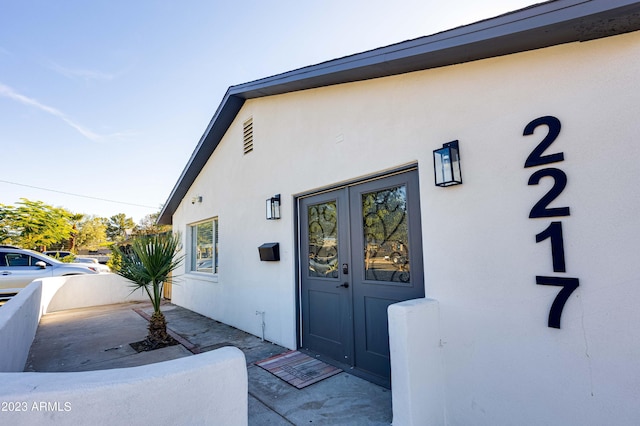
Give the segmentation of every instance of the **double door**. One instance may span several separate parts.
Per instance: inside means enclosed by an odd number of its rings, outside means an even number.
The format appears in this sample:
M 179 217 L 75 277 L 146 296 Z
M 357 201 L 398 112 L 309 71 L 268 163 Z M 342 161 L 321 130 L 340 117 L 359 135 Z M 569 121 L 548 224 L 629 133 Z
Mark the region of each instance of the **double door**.
M 302 347 L 353 367 L 376 382 L 388 384 L 390 377 L 390 365 L 387 308 L 390 304 L 405 300 L 424 297 L 418 175 L 415 170 L 326 192 L 301 199 L 299 204 L 300 242 L 300 273 L 301 291 Z

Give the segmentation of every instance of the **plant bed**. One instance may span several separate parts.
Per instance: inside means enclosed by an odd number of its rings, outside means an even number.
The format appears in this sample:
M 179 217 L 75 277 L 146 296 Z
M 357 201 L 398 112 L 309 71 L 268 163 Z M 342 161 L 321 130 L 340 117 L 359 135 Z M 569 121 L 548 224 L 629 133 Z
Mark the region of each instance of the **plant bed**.
M 150 351 L 180 344 L 179 342 L 169 335 L 168 338 L 160 342 L 151 342 L 148 338 L 141 341 L 136 342 L 128 344 L 138 353 L 143 352 Z

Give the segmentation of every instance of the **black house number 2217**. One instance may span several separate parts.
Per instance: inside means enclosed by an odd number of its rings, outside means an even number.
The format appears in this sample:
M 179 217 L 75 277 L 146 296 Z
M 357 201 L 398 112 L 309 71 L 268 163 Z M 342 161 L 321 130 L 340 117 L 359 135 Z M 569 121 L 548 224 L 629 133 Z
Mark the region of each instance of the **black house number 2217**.
M 554 167 L 546 167 L 533 172 L 529 179 L 528 185 L 538 185 L 542 178 L 553 178 L 553 186 L 532 208 L 529 215 L 530 219 L 560 218 L 570 216 L 570 207 L 548 207 L 560 195 L 565 188 L 567 183 L 567 176 L 561 169 Z M 543 116 L 528 123 L 524 129 L 523 136 L 533 135 L 536 128 L 543 126 L 547 127 L 547 134 L 538 144 L 529 155 L 524 164 L 525 168 L 539 167 L 564 161 L 564 153 L 560 152 L 544 155 L 546 151 L 557 138 L 561 129 L 561 124 L 558 118 L 551 116 Z M 536 276 L 536 284 L 562 287 L 553 302 L 549 313 L 548 322 L 548 327 L 560 328 L 560 321 L 564 305 L 572 293 L 579 285 L 579 279 L 562 276 L 541 276 Z M 546 240 L 550 240 L 553 273 L 566 273 L 564 242 L 561 220 L 550 221 L 546 228 L 536 235 L 536 244 Z

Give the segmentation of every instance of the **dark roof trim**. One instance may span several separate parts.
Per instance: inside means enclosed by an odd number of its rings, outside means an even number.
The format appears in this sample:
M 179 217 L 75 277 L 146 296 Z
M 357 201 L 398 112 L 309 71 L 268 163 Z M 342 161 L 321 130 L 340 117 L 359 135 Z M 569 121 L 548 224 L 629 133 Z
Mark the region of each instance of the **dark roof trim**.
M 173 214 L 224 135 L 241 108 L 245 100 L 303 90 L 394 75 L 462 63 L 573 42 L 590 40 L 640 30 L 640 1 L 622 0 L 557 0 L 543 3 L 458 28 L 306 67 L 258 80 L 230 87 L 193 153 L 164 206 L 159 218 L 159 223 L 171 223 Z

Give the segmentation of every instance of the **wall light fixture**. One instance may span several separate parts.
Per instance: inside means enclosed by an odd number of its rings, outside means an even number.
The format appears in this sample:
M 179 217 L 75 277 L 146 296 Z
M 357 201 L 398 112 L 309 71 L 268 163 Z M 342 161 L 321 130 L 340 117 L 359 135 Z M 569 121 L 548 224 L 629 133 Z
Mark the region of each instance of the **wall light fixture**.
M 462 184 L 459 148 L 458 140 L 456 140 L 451 142 L 443 144 L 443 148 L 433 151 L 434 163 L 434 167 L 435 185 L 443 187 Z
M 266 219 L 271 220 L 280 219 L 280 208 L 281 198 L 280 194 L 278 194 L 266 200 Z

